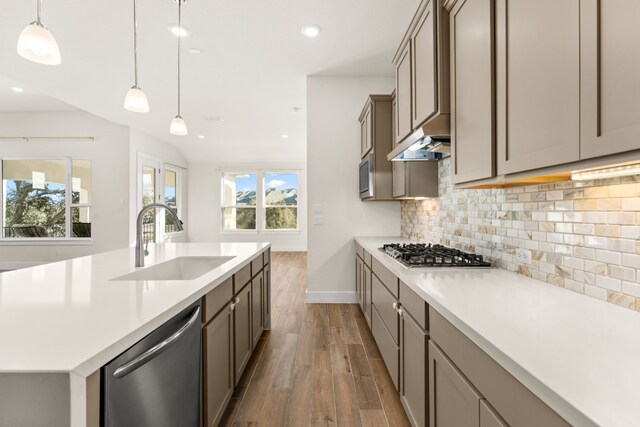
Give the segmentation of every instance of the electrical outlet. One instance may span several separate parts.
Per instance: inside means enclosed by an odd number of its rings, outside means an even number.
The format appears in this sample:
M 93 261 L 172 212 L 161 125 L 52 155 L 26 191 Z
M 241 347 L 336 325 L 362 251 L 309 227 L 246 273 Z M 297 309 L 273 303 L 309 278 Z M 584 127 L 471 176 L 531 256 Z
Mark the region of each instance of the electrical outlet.
M 323 216 L 321 215 L 315 214 L 313 217 L 313 224 L 316 225 L 323 225 Z
M 531 264 L 531 251 L 526 249 L 517 249 L 516 252 L 516 259 L 520 262 L 529 265 Z

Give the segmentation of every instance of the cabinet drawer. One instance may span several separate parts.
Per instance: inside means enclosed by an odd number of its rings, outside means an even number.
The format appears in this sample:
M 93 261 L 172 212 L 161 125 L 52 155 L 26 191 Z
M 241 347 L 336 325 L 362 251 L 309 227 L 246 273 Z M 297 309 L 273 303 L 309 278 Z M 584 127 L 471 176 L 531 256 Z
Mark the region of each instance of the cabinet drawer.
M 397 302 L 376 276 L 372 274 L 371 287 L 371 299 L 372 303 L 376 308 L 381 318 L 396 344 L 399 343 L 398 336 L 398 330 L 399 326 L 398 315 L 394 307 Z
M 421 328 L 428 331 L 428 304 L 419 295 L 409 288 L 406 284 L 401 281 L 399 281 L 400 296 L 399 301 L 404 308 L 418 323 Z
M 542 426 L 566 426 L 570 425 L 470 340 L 461 332 L 430 306 L 429 312 L 430 328 L 430 336 L 469 380 L 491 404 L 508 424 L 527 427 Z
M 233 293 L 235 294 L 239 292 L 251 279 L 251 263 L 249 263 L 242 267 L 239 271 L 235 273 L 234 278 L 234 286 Z
M 395 386 L 397 391 L 399 388 L 399 348 L 391 337 L 374 305 L 372 308 L 372 333 Z
M 376 259 L 372 259 L 372 263 L 371 267 L 373 272 L 385 286 L 393 295 L 397 299 L 399 295 L 398 284 L 398 278 L 389 270 L 384 266 Z
M 262 270 L 263 266 L 263 260 L 262 255 L 259 255 L 251 261 L 251 276 L 254 277 Z
M 362 259 L 364 260 L 364 249 L 360 244 L 356 242 L 355 245 L 356 250 L 356 254 Z
M 203 319 L 205 324 L 209 322 L 225 305 L 229 303 L 233 296 L 233 278 L 230 277 L 215 288 L 205 295 L 204 299 L 203 314 L 204 312 Z

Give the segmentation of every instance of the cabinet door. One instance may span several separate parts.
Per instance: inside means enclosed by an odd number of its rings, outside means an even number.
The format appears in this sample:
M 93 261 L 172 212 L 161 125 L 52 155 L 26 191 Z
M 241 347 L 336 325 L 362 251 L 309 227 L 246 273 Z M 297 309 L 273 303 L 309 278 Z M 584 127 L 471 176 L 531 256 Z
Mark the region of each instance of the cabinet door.
M 509 427 L 508 425 L 489 403 L 483 398 L 480 403 L 480 427 Z
M 373 129 L 372 104 L 369 104 L 365 113 L 362 117 L 360 122 L 361 128 L 361 158 L 364 158 L 366 154 L 370 151 L 373 145 Z
M 244 370 L 250 358 L 253 348 L 251 316 L 252 307 L 251 292 L 252 287 L 250 283 L 242 289 L 234 299 L 234 372 L 235 370 L 234 379 L 235 385 L 237 385 Z
M 581 0 L 581 134 L 581 158 L 585 159 L 599 156 L 640 149 L 640 80 L 637 75 L 640 70 L 640 27 L 637 22 L 640 15 L 640 3 L 636 0 Z
M 262 297 L 263 283 L 264 281 L 262 271 L 257 276 L 252 279 L 251 286 L 251 302 L 252 300 L 251 308 L 252 330 L 252 349 L 256 347 L 262 333 L 263 318 L 262 313 Z
M 404 197 L 406 194 L 406 173 L 407 163 L 400 161 L 392 161 L 392 172 L 393 194 L 393 198 Z
M 366 265 L 364 265 L 362 287 L 364 298 L 363 308 L 364 314 L 365 319 L 371 328 L 371 309 L 372 305 L 371 292 L 371 283 L 372 273 L 370 268 Z
M 400 394 L 403 405 L 412 425 L 416 427 L 425 427 L 428 421 L 427 414 L 428 403 L 426 398 L 428 385 L 427 374 L 427 335 L 402 307 L 400 313 Z
M 437 38 L 435 28 L 435 16 L 436 0 L 430 0 L 411 37 L 411 43 L 412 58 L 411 62 L 412 94 L 412 129 L 416 128 L 437 112 L 437 97 L 436 86 L 437 82 L 436 67 L 437 62 L 436 53 Z
M 364 270 L 364 264 L 362 260 L 356 255 L 356 283 L 355 283 L 358 302 L 362 309 L 363 305 L 363 284 L 364 276 L 363 278 Z
M 452 179 L 453 183 L 458 183 L 495 177 L 495 144 L 494 121 L 495 112 L 494 59 L 494 0 L 465 0 L 457 3 L 450 14 L 451 28 L 451 83 L 452 107 L 451 117 Z
M 232 395 L 234 387 L 233 366 L 233 342 L 232 311 L 228 304 L 203 330 L 203 346 L 204 350 L 203 363 L 203 380 L 204 417 L 207 426 L 211 427 L 217 425 L 221 418 Z
M 496 0 L 496 53 L 498 174 L 508 174 L 571 162 L 579 159 L 580 118 L 580 0 L 559 1 L 555 0 Z
M 430 427 L 478 427 L 480 422 L 479 417 L 481 395 L 467 380 L 455 366 L 433 342 L 429 341 L 428 349 L 429 369 L 429 409 Z
M 262 321 L 263 329 L 269 330 L 271 325 L 270 321 L 271 319 L 270 315 L 271 313 L 271 282 L 270 265 L 266 264 L 263 270 L 263 279 L 262 302 L 263 306 L 262 311 Z
M 398 142 L 397 127 L 397 101 L 396 97 L 395 92 L 392 95 L 392 147 Z
M 412 107 L 411 88 L 411 43 L 409 42 L 401 54 L 396 67 L 396 102 L 397 106 L 396 111 L 396 143 L 400 142 L 412 132 L 412 115 L 411 111 Z

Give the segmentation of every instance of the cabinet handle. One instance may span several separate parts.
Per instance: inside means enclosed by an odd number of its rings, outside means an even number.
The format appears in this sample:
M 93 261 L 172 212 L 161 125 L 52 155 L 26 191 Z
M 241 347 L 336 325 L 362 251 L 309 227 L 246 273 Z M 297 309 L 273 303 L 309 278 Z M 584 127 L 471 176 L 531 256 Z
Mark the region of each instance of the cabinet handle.
M 393 302 L 392 305 L 393 309 L 397 312 L 399 308 L 399 304 L 397 302 Z
M 403 314 L 404 312 L 400 307 L 397 311 L 400 317 L 403 317 Z

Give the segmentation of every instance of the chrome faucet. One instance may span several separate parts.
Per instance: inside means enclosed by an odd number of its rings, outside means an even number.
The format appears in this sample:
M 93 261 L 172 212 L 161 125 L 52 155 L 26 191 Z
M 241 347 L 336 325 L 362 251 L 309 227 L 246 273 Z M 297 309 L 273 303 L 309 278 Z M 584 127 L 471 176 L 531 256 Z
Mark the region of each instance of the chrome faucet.
M 182 232 L 183 228 L 183 222 L 178 217 L 175 211 L 167 205 L 159 203 L 153 203 L 144 207 L 138 214 L 136 226 L 136 238 L 135 261 L 135 267 L 144 267 L 144 258 L 146 254 L 142 244 L 143 233 L 142 232 L 142 224 L 143 218 L 146 212 L 152 209 L 159 208 L 165 209 L 171 213 L 177 230 Z

